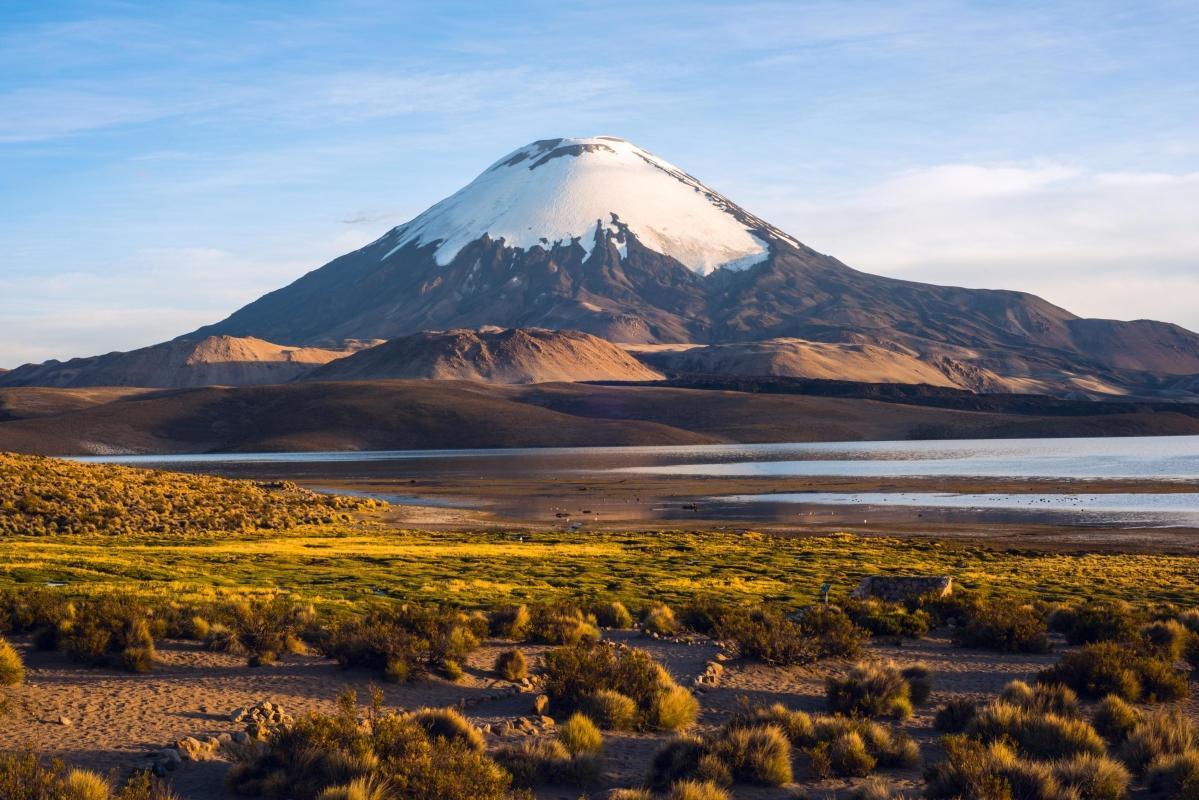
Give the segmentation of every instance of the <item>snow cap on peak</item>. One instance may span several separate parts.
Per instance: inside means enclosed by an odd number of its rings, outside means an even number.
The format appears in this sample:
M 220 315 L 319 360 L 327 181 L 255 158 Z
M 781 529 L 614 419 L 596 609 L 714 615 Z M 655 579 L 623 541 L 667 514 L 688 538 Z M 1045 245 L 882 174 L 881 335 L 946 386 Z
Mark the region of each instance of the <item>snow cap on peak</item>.
M 435 254 L 438 264 L 447 265 L 465 245 L 486 235 L 515 248 L 549 247 L 574 241 L 588 251 L 594 246 L 598 231 L 620 241 L 624 253 L 624 228 L 645 247 L 671 257 L 697 273 L 707 274 L 718 268 L 739 269 L 758 263 L 770 254 L 762 233 L 778 238 L 789 238 L 746 212 L 678 168 L 623 139 L 611 136 L 537 140 L 499 159 L 467 186 L 391 232 L 394 245 L 384 259 L 408 243 L 438 244 Z

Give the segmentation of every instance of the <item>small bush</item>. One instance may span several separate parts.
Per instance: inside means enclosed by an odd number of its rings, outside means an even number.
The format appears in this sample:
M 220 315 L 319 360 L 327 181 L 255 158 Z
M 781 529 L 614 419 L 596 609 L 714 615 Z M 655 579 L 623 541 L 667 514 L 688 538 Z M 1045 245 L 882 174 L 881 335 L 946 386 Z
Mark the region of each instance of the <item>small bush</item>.
M 1107 695 L 1097 704 L 1093 719 L 1093 725 L 1100 734 L 1113 744 L 1121 744 L 1131 732 L 1142 720 L 1143 716 L 1139 710 L 1116 695 Z
M 733 779 L 768 786 L 779 786 L 791 781 L 792 775 L 790 742 L 782 730 L 772 725 L 728 728 L 712 746 L 712 752 L 728 767 Z
M 1148 623 L 1140 630 L 1141 638 L 1145 645 L 1146 649 L 1156 657 L 1168 661 L 1174 661 L 1182 657 L 1185 649 L 1195 635 L 1177 620 L 1159 620 Z
M 1107 749 L 1102 739 L 1090 724 L 1082 720 L 1063 717 L 1050 713 L 1029 710 L 997 700 L 980 711 L 968 730 L 986 741 L 1010 740 L 1024 753 L 1037 759 L 1050 759 L 1071 757 L 1080 754 L 1104 755 Z
M 898 603 L 890 603 L 874 599 L 851 600 L 842 606 L 843 610 L 856 625 L 867 630 L 874 636 L 884 636 L 914 638 L 920 638 L 927 634 L 931 626 L 930 616 L 926 611 L 919 609 L 913 611 Z
M 1199 746 L 1199 740 L 1194 724 L 1178 709 L 1163 710 L 1149 714 L 1129 733 L 1119 751 L 1121 760 L 1137 773 L 1143 772 L 1152 762 L 1165 757 L 1178 755 Z
M 520 650 L 513 648 L 501 652 L 497 657 L 495 664 L 495 672 L 506 680 L 514 682 L 526 678 L 528 674 L 528 666 L 526 657 Z
M 464 671 L 459 662 L 453 659 L 445 659 L 440 666 L 440 672 L 444 677 L 452 682 L 460 681 L 464 676 Z
M 747 724 L 764 723 L 776 725 L 783 731 L 794 746 L 801 747 L 806 747 L 815 742 L 815 728 L 812 717 L 808 714 L 801 711 L 788 709 L 782 703 L 777 703 L 767 708 L 761 708 L 756 711 L 746 720 Z
M 1014 600 L 992 599 L 964 609 L 966 614 L 965 621 L 955 629 L 952 636 L 953 642 L 957 647 L 995 650 L 1001 652 L 1024 653 L 1043 653 L 1049 650 L 1048 633 L 1046 625 L 1033 609 Z
M 858 658 L 862 656 L 864 646 L 869 636 L 869 631 L 855 624 L 846 613 L 837 608 L 825 606 L 813 606 L 805 610 L 796 623 L 802 634 L 815 640 L 817 648 L 817 655 L 822 658 Z
M 192 617 L 189 621 L 187 629 L 187 638 L 197 641 L 203 641 L 208 637 L 211 630 L 211 625 L 204 617 L 196 615 Z
M 547 644 L 574 646 L 583 643 L 597 643 L 601 638 L 594 616 L 585 613 L 576 606 L 568 604 L 547 604 L 535 605 L 530 612 L 529 636 L 535 641 Z
M 974 701 L 962 698 L 950 700 L 937 711 L 934 720 L 934 728 L 938 731 L 944 733 L 960 733 L 968 728 L 977 715 L 977 706 Z
M 561 742 L 572 755 L 598 752 L 602 749 L 603 741 L 601 732 L 590 719 L 581 713 L 575 712 L 558 730 L 558 735 Z
M 687 692 L 676 684 L 667 672 L 645 651 L 634 648 L 620 649 L 602 644 L 581 644 L 549 651 L 544 658 L 545 689 L 556 709 L 570 710 L 580 708 L 602 727 L 619 729 L 631 726 L 649 728 L 665 723 L 676 725 L 688 724 L 693 715 L 685 696 Z M 628 722 L 628 701 L 633 703 L 633 720 Z
M 595 608 L 594 613 L 598 624 L 604 627 L 619 629 L 627 629 L 633 627 L 633 619 L 631 614 L 622 602 L 613 601 L 608 603 L 599 605 Z
M 912 714 L 912 708 L 909 684 L 893 662 L 882 663 L 862 662 L 854 666 L 846 677 L 842 679 L 831 677 L 826 681 L 826 701 L 830 711 L 853 715 L 876 717 L 886 716 L 904 720 Z
M 392 787 L 386 782 L 373 776 L 366 776 L 352 779 L 345 785 L 327 788 L 323 790 L 316 800 L 390 800 L 394 795 Z
M 925 796 L 931 800 L 1012 800 L 1014 796 L 1011 778 L 1017 759 L 1011 749 L 1000 743 L 985 744 L 962 735 L 946 736 L 943 741 L 946 752 L 946 759 L 929 767 L 925 773 Z M 1020 794 L 1021 800 L 1049 800 L 1044 795 Z
M 731 800 L 731 795 L 718 785 L 712 782 L 705 782 L 685 780 L 673 784 L 666 795 L 666 800 Z
M 1158 795 L 1179 800 L 1191 800 L 1196 796 L 1196 791 L 1199 787 L 1199 750 L 1189 750 L 1182 752 L 1163 756 L 1155 760 L 1148 769 L 1146 776 L 1146 784 L 1151 791 Z
M 649 607 L 642 618 L 641 625 L 643 631 L 659 635 L 672 635 L 678 631 L 679 624 L 672 609 L 663 603 Z
M 1137 637 L 1139 621 L 1130 606 L 1123 602 L 1096 601 L 1084 604 L 1073 609 L 1064 609 L 1054 616 L 1055 628 L 1063 633 L 1068 643 L 1074 645 L 1102 642 L 1133 642 Z
M 655 753 L 652 763 L 650 775 L 650 785 L 654 789 L 662 792 L 675 782 L 696 776 L 702 760 L 709 755 L 709 743 L 697 737 L 684 736 L 675 738 L 668 742 Z
M 527 787 L 549 782 L 562 782 L 585 783 L 594 779 L 597 765 L 593 758 L 587 755 L 573 756 L 560 741 L 552 739 L 531 739 L 516 745 L 505 746 L 496 753 L 497 760 L 511 773 L 516 784 Z
M 1039 674 L 1038 681 L 1042 683 L 1060 683 L 1087 697 L 1096 698 L 1112 694 L 1129 701 L 1166 702 L 1185 696 L 1189 688 L 1183 675 L 1164 662 L 1137 654 L 1131 648 L 1111 642 L 1098 642 L 1064 654 L 1057 664 Z
M 1084 800 L 1123 800 L 1127 795 L 1131 777 L 1124 765 L 1105 756 L 1083 754 L 1054 765 L 1054 771 L 1058 780 L 1067 790 L 1072 789 Z
M 931 695 L 932 689 L 931 673 L 926 664 L 918 663 L 906 667 L 901 671 L 901 675 L 908 684 L 911 701 L 917 705 L 923 705 Z
M 606 795 L 606 800 L 654 800 L 654 795 L 650 790 L 638 788 L 619 788 L 608 791 L 610 792 Z
M 13 646 L 2 637 L 0 637 L 0 685 L 17 685 L 23 683 L 25 676 L 24 664 L 19 654 Z
M 488 616 L 489 630 L 492 636 L 520 641 L 525 639 L 529 633 L 531 622 L 531 617 L 528 607 L 524 604 L 515 606 L 507 606 L 493 609 Z
M 432 671 L 453 672 L 453 668 L 447 669 L 447 662 L 460 662 L 479 645 L 485 623 L 454 609 L 414 604 L 403 604 L 342 622 L 334 627 L 321 646 L 326 655 L 337 660 L 343 668 L 358 667 L 379 670 L 389 680 L 409 680 Z

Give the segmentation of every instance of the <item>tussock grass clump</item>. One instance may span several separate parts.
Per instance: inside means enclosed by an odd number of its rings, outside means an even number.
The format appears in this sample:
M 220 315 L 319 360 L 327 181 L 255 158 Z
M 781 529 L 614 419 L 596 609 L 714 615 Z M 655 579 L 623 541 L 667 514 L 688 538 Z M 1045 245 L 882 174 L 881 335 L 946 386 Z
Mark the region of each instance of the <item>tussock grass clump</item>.
M 407 797 L 447 800 L 510 800 L 511 775 L 481 751 L 476 739 L 458 717 L 435 710 L 402 715 L 383 713 L 377 700 L 365 719 L 360 719 L 352 692 L 340 697 L 335 715 L 308 715 L 275 733 L 268 749 L 251 760 L 235 765 L 227 775 L 228 786 L 239 795 L 272 799 L 318 797 L 327 789 L 340 790 L 356 781 L 369 780 L 389 783 Z
M 579 705 L 588 716 L 593 719 L 605 730 L 632 730 L 637 726 L 639 715 L 637 703 L 630 697 L 614 690 L 602 689 L 582 698 Z
M 905 795 L 896 791 L 884 780 L 877 778 L 870 778 L 852 790 L 848 796 L 849 800 L 904 800 Z
M 1165 757 L 1175 756 L 1199 747 L 1199 733 L 1184 713 L 1176 709 L 1161 709 L 1148 714 L 1127 736 L 1119 750 L 1120 759 L 1137 773 L 1141 773 L 1154 762 Z
M 1131 775 L 1125 766 L 1119 762 L 1105 756 L 1083 754 L 1054 764 L 1055 775 L 1065 789 L 1075 791 L 1082 800 L 1122 800 L 1127 796 Z
M 1032 607 L 1011 599 L 997 598 L 980 599 L 976 598 L 960 605 L 956 611 L 964 617 L 952 634 L 953 643 L 958 647 L 1017 653 L 1043 653 L 1049 651 L 1048 630 L 1045 622 Z
M 1083 696 L 1095 698 L 1113 694 L 1129 701 L 1168 702 L 1187 696 L 1189 688 L 1185 675 L 1174 669 L 1172 665 L 1139 654 L 1129 647 L 1107 641 L 1087 645 L 1080 649 L 1064 654 L 1057 664 L 1039 673 L 1038 682 L 1063 684 Z
M 569 752 L 573 755 L 596 753 L 602 749 L 603 745 L 602 734 L 595 724 L 586 716 L 576 711 L 558 730 L 559 739 Z
M 331 787 L 323 790 L 315 800 L 391 800 L 394 796 L 394 789 L 387 781 L 379 779 L 373 776 L 355 778 L 343 786 Z
M 606 796 L 606 800 L 654 800 L 653 792 L 647 789 L 641 788 L 618 788 L 610 790 Z
M 532 607 L 530 613 L 529 637 L 534 641 L 546 644 L 563 645 L 574 645 L 587 642 L 598 642 L 601 638 L 595 617 L 573 604 L 565 602 L 557 603 L 542 603 Z
M 1019 759 L 1011 748 L 999 741 L 987 744 L 963 735 L 952 735 L 942 739 L 947 756 L 944 760 L 929 766 L 925 773 L 925 797 L 931 800 L 1013 800 L 1018 797 L 1024 800 L 1063 800 L 1061 786 L 1047 765 Z
M 687 699 L 689 693 L 675 683 L 669 674 L 645 651 L 634 648 L 621 649 L 598 643 L 586 643 L 554 649 L 545 655 L 544 664 L 545 689 L 556 709 L 582 709 L 600 726 L 612 728 L 624 727 L 624 711 L 628 704 L 617 695 L 622 695 L 633 703 L 635 710 L 631 726 L 646 729 L 688 725 L 694 718 L 694 707 Z
M 1147 651 L 1155 657 L 1167 661 L 1174 661 L 1182 657 L 1189 643 L 1194 639 L 1195 635 L 1179 621 L 1171 619 L 1153 621 L 1143 626 L 1140 632 L 1142 641 Z
M 672 635 L 678 632 L 680 626 L 673 610 L 666 604 L 655 604 L 647 609 L 643 615 L 641 622 L 641 627 L 644 632 L 660 635 Z
M 1125 741 L 1128 735 L 1144 719 L 1139 709 L 1131 705 L 1120 697 L 1114 694 L 1105 696 L 1096 706 L 1092 722 L 1097 731 L 1112 744 L 1119 744 Z
M 782 703 L 741 713 L 729 722 L 728 728 L 768 725 L 776 727 L 785 734 L 793 746 L 804 749 L 810 757 L 813 772 L 820 776 L 852 777 L 858 774 L 867 762 L 889 767 L 910 768 L 920 762 L 919 747 L 910 736 L 873 720 L 833 715 L 810 715 L 800 711 L 787 709 Z M 860 758 L 857 741 L 861 742 L 868 758 Z
M 727 728 L 719 738 L 711 744 L 709 752 L 727 767 L 733 779 L 768 786 L 779 786 L 791 781 L 792 775 L 790 741 L 781 729 L 772 725 L 757 725 L 759 726 Z
M 518 681 L 528 676 L 528 665 L 526 657 L 520 650 L 513 648 L 502 651 L 497 657 L 495 664 L 495 672 L 508 681 Z
M 904 719 L 912 715 L 912 702 L 910 686 L 898 667 L 893 663 L 860 662 L 853 667 L 845 678 L 829 677 L 826 682 L 826 702 L 830 711 L 854 716 L 885 717 Z
M 1191 750 L 1163 756 L 1152 762 L 1146 774 L 1146 785 L 1155 795 L 1182 800 L 1190 800 L 1199 795 L 1199 750 Z
M 1052 713 L 1026 709 L 1000 700 L 981 709 L 967 730 L 988 742 L 1010 740 L 1025 754 L 1038 759 L 1066 758 L 1081 754 L 1105 755 L 1106 749 L 1104 741 L 1090 724 L 1080 719 L 1060 716 Z
M 0 684 L 9 686 L 21 684 L 25 677 L 25 667 L 20 655 L 12 645 L 2 637 L 0 637 Z
M 126 596 L 105 595 L 81 601 L 78 612 L 70 618 L 62 620 L 57 627 L 58 647 L 72 659 L 91 666 L 102 667 L 118 667 L 137 672 L 148 672 L 153 667 L 155 652 L 148 609 L 137 600 Z
M 67 770 L 61 761 L 42 762 L 32 753 L 0 753 L 0 796 L 6 800 L 180 800 L 171 790 L 150 775 L 142 773 L 132 777 L 118 789 L 106 778 L 94 772 L 76 769 Z
M 977 704 L 972 700 L 962 698 L 950 700 L 938 710 L 934 718 L 934 729 L 943 733 L 961 733 L 971 724 L 977 715 Z
M 531 627 L 531 616 L 527 604 L 508 606 L 502 606 L 492 609 L 488 615 L 489 632 L 493 636 L 520 641 L 524 640 L 528 635 Z
M 1079 704 L 1077 694 L 1070 688 L 1059 684 L 1041 683 L 1031 685 L 1021 680 L 1013 680 L 1006 685 L 999 696 L 999 700 L 1027 711 L 1051 713 L 1066 717 L 1075 717 L 1079 715 Z
M 731 796 L 725 789 L 713 782 L 684 780 L 672 785 L 666 795 L 666 800 L 731 800 Z
M 612 601 L 597 605 L 593 612 L 598 624 L 606 628 L 627 629 L 633 627 L 633 616 L 621 601 Z
M 561 741 L 553 739 L 531 739 L 516 745 L 504 746 L 497 751 L 496 758 L 511 774 L 516 785 L 530 787 L 545 783 L 558 783 L 585 784 L 593 782 L 599 775 L 599 765 L 593 754 L 572 755 Z
M 480 752 L 485 748 L 485 741 L 481 732 L 458 711 L 449 707 L 438 709 L 423 709 L 406 714 L 404 719 L 413 722 L 421 727 L 431 740 L 441 740 L 451 743 L 459 743 L 472 750 Z

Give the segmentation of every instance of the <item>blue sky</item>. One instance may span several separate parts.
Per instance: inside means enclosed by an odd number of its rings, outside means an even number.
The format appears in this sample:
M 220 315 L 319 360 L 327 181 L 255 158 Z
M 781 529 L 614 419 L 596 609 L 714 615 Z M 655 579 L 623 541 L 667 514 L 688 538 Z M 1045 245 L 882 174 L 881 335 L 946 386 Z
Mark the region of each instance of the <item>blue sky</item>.
M 129 348 L 164 340 L 208 322 L 383 233 L 458 188 L 504 152 L 540 137 L 606 134 L 623 136 L 683 167 L 760 216 L 859 269 L 940 283 L 1034 291 L 1080 314 L 1121 318 L 1155 317 L 1199 327 L 1199 3 L 1187 2 L 842 2 L 738 3 L 68 2 L 9 0 L 0 5 L 0 366 Z

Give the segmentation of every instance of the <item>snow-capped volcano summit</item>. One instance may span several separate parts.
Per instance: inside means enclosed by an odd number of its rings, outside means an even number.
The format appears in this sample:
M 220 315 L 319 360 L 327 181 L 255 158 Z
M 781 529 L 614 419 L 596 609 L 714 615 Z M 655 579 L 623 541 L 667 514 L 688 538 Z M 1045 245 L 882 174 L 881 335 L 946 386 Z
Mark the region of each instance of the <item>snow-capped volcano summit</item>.
M 1199 374 L 1199 335 L 1162 323 L 1082 319 L 1032 294 L 936 286 L 866 274 L 817 252 L 742 209 L 679 168 L 621 138 L 600 137 L 535 141 L 500 158 L 464 188 L 363 248 L 343 256 L 240 309 L 225 320 L 185 336 L 192 341 L 215 335 L 256 338 L 288 345 L 337 346 L 344 340 L 391 339 L 420 332 L 488 326 L 577 330 L 620 343 L 739 343 L 783 338 L 822 343 L 864 345 L 918 358 L 946 373 L 955 384 L 1019 391 L 1140 391 L 1172 386 L 1176 376 Z
M 485 235 L 511 248 L 554 247 L 576 242 L 589 254 L 597 242 L 608 240 L 623 248 L 631 232 L 645 248 L 673 258 L 703 276 L 718 268 L 741 269 L 763 261 L 770 254 L 768 237 L 791 240 L 668 162 L 621 138 L 606 136 L 538 140 L 499 159 L 465 187 L 384 237 L 391 245 L 384 259 L 409 244 L 437 244 L 433 257 L 442 266 L 449 264 L 465 246 Z

